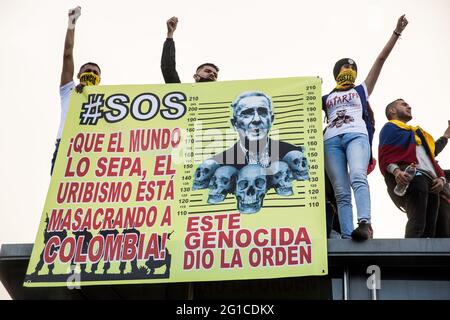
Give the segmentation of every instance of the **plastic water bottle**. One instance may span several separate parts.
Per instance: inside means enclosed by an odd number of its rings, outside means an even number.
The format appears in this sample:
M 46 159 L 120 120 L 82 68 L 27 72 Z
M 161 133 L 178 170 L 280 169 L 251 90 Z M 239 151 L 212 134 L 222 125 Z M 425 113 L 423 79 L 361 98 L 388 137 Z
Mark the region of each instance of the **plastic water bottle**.
M 401 185 L 397 184 L 394 190 L 394 193 L 399 196 L 404 196 L 409 186 L 409 182 L 408 184 L 404 186 L 399 186 Z M 408 166 L 405 170 L 405 171 L 409 176 L 408 180 L 411 181 L 414 177 L 416 173 L 416 166 L 413 162 L 412 164 Z

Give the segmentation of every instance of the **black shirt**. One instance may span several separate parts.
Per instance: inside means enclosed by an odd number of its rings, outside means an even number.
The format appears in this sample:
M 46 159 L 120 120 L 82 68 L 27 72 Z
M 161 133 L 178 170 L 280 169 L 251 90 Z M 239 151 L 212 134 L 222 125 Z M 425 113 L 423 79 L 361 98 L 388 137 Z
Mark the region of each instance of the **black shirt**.
M 161 60 L 161 70 L 166 84 L 167 83 L 181 83 L 176 69 L 175 50 L 175 46 L 174 42 L 172 38 L 167 38 L 164 43 L 162 55 Z

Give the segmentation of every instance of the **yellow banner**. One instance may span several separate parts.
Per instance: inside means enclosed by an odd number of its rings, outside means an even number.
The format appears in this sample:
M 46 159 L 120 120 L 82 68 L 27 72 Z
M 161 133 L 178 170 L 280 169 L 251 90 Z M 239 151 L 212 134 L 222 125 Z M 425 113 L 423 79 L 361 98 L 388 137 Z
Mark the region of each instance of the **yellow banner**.
M 25 286 L 71 286 L 75 283 L 83 285 L 174 282 L 275 278 L 328 274 L 324 193 L 324 175 L 320 79 L 311 77 L 187 84 L 98 86 L 85 87 L 83 94 L 73 93 L 53 174 L 25 281 Z

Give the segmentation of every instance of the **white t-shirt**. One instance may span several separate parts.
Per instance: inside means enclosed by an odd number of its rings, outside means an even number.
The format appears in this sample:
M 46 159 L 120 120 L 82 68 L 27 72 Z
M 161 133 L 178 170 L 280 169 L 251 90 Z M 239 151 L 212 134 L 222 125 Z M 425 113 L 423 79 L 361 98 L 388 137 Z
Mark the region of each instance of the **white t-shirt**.
M 437 176 L 436 171 L 430 158 L 426 152 L 425 147 L 422 145 L 418 146 L 416 146 L 416 155 L 418 162 L 417 169 L 418 169 L 427 173 L 433 178 L 437 178 Z
M 362 117 L 363 111 L 362 103 L 358 93 L 353 87 L 352 89 L 345 91 L 339 91 L 331 93 L 327 98 L 326 103 L 326 109 L 328 120 L 328 122 L 324 136 L 324 140 L 326 140 L 341 134 L 348 133 L 360 133 L 368 135 L 366 125 Z M 366 85 L 364 82 L 359 86 L 362 86 L 367 100 L 369 98 Z
M 60 123 L 57 135 L 57 139 L 61 139 L 62 133 L 68 110 L 69 107 L 70 97 L 72 91 L 75 87 L 75 83 L 71 80 L 70 82 L 60 87 L 61 107 L 61 114 Z

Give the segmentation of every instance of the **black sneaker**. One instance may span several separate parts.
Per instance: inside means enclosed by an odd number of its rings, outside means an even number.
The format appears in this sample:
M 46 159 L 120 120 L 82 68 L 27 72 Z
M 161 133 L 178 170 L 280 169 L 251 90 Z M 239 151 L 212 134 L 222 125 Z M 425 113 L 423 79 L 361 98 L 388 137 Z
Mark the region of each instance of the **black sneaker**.
M 370 223 L 368 223 L 365 221 L 360 221 L 362 222 L 358 223 L 358 227 L 352 232 L 351 236 L 353 240 L 360 241 L 368 240 L 373 238 L 373 231 Z

